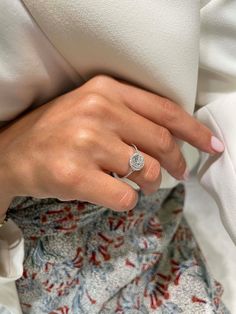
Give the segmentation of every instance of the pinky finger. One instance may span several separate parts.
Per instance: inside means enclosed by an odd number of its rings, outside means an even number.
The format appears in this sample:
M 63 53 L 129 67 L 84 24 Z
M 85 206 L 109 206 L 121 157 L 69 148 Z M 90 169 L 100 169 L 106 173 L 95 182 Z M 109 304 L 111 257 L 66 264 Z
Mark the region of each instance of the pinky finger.
M 99 205 L 110 208 L 116 211 L 125 211 L 133 209 L 137 203 L 138 199 L 138 194 L 130 185 L 115 178 L 110 175 L 99 170 L 95 170 L 90 172 L 90 178 L 92 178 L 90 184 L 86 187 L 86 191 L 82 191 L 80 190 L 80 194 L 83 194 L 83 200 Z

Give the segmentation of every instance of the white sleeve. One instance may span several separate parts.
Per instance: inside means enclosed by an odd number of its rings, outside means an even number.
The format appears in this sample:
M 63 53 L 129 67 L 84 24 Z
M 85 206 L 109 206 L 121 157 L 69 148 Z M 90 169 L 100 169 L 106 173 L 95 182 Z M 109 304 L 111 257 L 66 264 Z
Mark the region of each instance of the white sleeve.
M 201 156 L 201 163 L 198 172 L 198 177 L 202 185 L 214 198 L 219 208 L 222 221 L 232 239 L 236 244 L 236 124 L 235 120 L 236 114 L 236 20 L 235 16 L 236 8 L 236 1 L 213 0 L 209 1 L 202 1 L 208 3 L 201 9 L 201 28 L 200 51 L 200 63 L 198 89 L 197 100 L 197 104 L 203 107 L 195 113 L 196 117 L 210 128 L 225 144 L 225 152 L 218 156 L 212 156 L 202 153 Z
M 23 270 L 24 248 L 24 242 L 22 234 L 20 230 L 13 221 L 9 220 L 0 230 L 0 313 L 21 314 L 21 310 L 17 293 L 15 285 L 15 280 L 19 279 L 22 275 Z
M 201 21 L 200 44 L 200 58 L 198 84 L 197 97 L 197 105 L 204 106 L 230 93 L 236 92 L 236 1 L 216 0 L 205 0 L 207 4 L 201 8 Z
M 221 155 L 215 156 L 202 153 L 201 156 L 201 163 L 198 172 L 198 177 L 202 186 L 213 196 L 219 208 L 222 221 L 225 227 L 235 244 L 236 244 L 236 124 L 235 120 L 236 114 L 236 93 L 232 93 L 232 94 L 222 97 L 199 110 L 196 114 L 197 118 L 200 120 L 212 130 L 216 136 L 224 142 L 225 146 L 225 150 Z
M 4 125 L 16 117 L 30 107 L 38 106 L 75 87 L 80 80 L 73 69 L 53 47 L 34 21 L 20 0 L 0 0 L 0 126 Z M 11 220 L 0 229 L 0 314 L 17 314 L 22 313 L 20 307 L 15 282 L 22 275 L 23 263 L 24 245 L 22 235 L 18 227 Z

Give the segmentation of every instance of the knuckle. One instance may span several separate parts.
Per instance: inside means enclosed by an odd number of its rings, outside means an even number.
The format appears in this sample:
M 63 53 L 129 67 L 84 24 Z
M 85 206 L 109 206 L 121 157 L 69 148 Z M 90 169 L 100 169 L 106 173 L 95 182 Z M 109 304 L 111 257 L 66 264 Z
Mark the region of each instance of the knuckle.
M 179 161 L 178 164 L 177 168 L 177 172 L 181 175 L 184 173 L 186 167 L 186 163 L 184 158 L 181 156 Z
M 106 75 L 102 74 L 100 74 L 91 79 L 90 81 L 93 87 L 93 89 L 100 92 L 108 89 L 112 85 L 114 84 L 115 80 L 112 78 Z
M 151 195 L 157 192 L 159 188 L 159 185 L 158 185 L 154 187 L 153 187 L 143 193 L 147 194 L 145 195 Z
M 161 129 L 160 140 L 160 147 L 161 151 L 165 153 L 169 153 L 172 152 L 175 146 L 175 143 L 170 132 L 165 128 L 163 128 Z
M 118 205 L 118 209 L 121 211 L 129 210 L 133 208 L 134 208 L 135 204 L 136 206 L 137 200 L 137 195 L 135 191 L 131 188 L 124 193 L 123 194 L 119 201 Z
M 201 137 L 202 133 L 206 133 L 204 132 L 204 128 L 203 125 L 196 121 L 195 121 L 192 132 L 191 131 L 192 139 L 193 141 L 197 143 Z
M 95 131 L 88 128 L 80 128 L 74 135 L 74 139 L 77 146 L 84 149 L 94 149 L 94 147 L 97 143 L 97 134 Z
M 176 105 L 171 101 L 169 99 L 163 98 L 162 102 L 161 106 L 162 104 L 162 109 L 164 113 L 165 117 L 165 120 L 170 121 L 174 120 L 176 116 Z
M 80 105 L 79 108 L 85 114 L 90 116 L 92 115 L 103 114 L 104 112 L 107 108 L 107 100 L 101 94 L 97 93 L 89 93 L 83 97 L 83 100 Z
M 63 187 L 63 191 L 66 197 L 68 197 L 68 199 L 78 199 L 82 200 L 82 197 L 84 186 L 88 184 L 88 182 L 86 176 L 81 170 L 77 171 L 74 171 L 74 172 L 70 174 L 70 172 L 66 173 L 63 173 L 62 178 L 61 186 Z
M 160 165 L 158 161 L 154 159 L 151 163 L 149 167 L 147 169 L 144 175 L 145 180 L 151 183 L 155 183 L 158 179 L 160 175 Z
M 73 166 L 68 163 L 66 164 L 60 164 L 58 163 L 54 165 L 52 169 L 52 175 L 57 185 L 62 186 L 64 187 L 69 186 L 69 187 L 73 185 L 73 179 L 75 176 L 75 170 Z
M 149 190 L 145 190 L 145 194 L 148 195 L 152 194 L 157 192 L 157 191 L 160 187 L 162 179 L 161 167 L 160 169 L 160 173 L 159 173 L 157 181 L 149 186 L 148 189 Z

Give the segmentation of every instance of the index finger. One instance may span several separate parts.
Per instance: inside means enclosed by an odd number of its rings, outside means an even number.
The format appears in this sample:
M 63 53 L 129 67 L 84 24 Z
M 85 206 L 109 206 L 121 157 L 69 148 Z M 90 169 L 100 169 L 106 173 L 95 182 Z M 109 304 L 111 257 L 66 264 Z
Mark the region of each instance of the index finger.
M 188 113 L 182 108 L 171 100 L 123 82 L 119 82 L 120 86 L 120 94 L 125 104 L 132 110 L 157 124 L 166 128 L 176 137 L 183 140 L 205 152 L 214 153 L 224 152 L 224 144 L 219 139 L 215 137 L 211 130 Z

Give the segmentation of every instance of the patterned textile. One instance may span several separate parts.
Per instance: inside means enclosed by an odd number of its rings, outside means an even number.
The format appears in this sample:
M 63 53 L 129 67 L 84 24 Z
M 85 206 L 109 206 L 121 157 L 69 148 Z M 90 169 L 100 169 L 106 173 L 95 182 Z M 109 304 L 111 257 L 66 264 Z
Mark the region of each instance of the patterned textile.
M 222 288 L 210 275 L 194 238 L 183 216 L 184 186 L 180 183 L 175 189 L 162 189 L 152 196 L 145 196 L 141 191 L 138 204 L 134 209 L 128 212 L 116 212 L 106 208 L 76 201 L 64 202 L 54 199 L 16 198 L 11 205 L 10 212 L 11 216 L 22 229 L 25 237 L 26 252 L 23 277 L 17 283 L 23 314 L 42 314 L 46 313 L 55 314 L 108 314 L 115 313 L 119 314 L 158 313 L 168 314 L 183 313 L 217 313 L 224 314 L 229 313 L 221 302 Z

